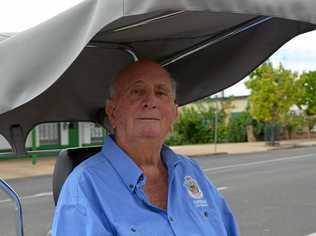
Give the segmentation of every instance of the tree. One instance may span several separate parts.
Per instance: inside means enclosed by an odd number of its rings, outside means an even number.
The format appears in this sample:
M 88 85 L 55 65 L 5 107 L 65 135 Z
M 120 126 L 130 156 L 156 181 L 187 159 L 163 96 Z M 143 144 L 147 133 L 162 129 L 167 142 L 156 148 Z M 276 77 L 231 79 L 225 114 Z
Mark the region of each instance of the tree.
M 297 105 L 301 108 L 305 107 L 306 108 L 302 110 L 305 110 L 307 115 L 315 115 L 316 113 L 316 71 L 312 71 L 310 72 L 306 72 L 302 73 L 298 81 L 297 82 L 297 88 L 300 88 L 301 90 Z
M 309 71 L 311 72 L 306 72 L 302 73 L 298 81 L 297 82 L 297 88 L 300 92 L 298 98 L 297 105 L 300 109 L 304 111 L 306 123 L 307 123 L 309 131 L 313 128 L 316 122 L 316 71 Z
M 297 79 L 297 74 L 284 68 L 281 63 L 277 69 L 273 67 L 271 62 L 266 62 L 250 74 L 250 79 L 246 83 L 247 88 L 251 90 L 251 94 L 249 98 L 250 110 L 251 116 L 256 120 L 265 122 L 271 125 L 272 129 L 271 139 L 270 140 L 273 145 L 275 140 L 274 131 L 277 123 L 284 121 L 286 115 L 289 111 L 290 107 L 296 103 L 297 95 L 297 91 L 295 87 L 295 82 Z

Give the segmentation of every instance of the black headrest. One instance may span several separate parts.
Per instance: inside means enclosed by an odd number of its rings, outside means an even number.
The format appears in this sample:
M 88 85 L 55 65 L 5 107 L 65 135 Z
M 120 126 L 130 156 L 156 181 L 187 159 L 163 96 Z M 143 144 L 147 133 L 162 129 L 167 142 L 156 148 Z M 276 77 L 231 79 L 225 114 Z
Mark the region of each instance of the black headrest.
M 53 176 L 53 194 L 55 205 L 56 205 L 58 200 L 59 194 L 64 182 L 73 169 L 83 161 L 87 159 L 95 154 L 100 151 L 102 147 L 86 147 L 82 148 L 70 149 L 62 150 L 56 160 Z

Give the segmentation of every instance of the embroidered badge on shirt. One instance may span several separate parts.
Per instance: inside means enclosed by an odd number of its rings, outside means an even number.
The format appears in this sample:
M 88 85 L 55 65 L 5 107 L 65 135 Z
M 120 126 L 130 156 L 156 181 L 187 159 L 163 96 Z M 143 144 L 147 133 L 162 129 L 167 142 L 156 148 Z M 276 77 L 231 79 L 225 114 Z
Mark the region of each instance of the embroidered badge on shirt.
M 184 186 L 186 187 L 187 191 L 191 197 L 195 199 L 199 199 L 203 198 L 203 193 L 200 188 L 196 180 L 194 179 L 190 176 L 185 176 L 184 179 Z

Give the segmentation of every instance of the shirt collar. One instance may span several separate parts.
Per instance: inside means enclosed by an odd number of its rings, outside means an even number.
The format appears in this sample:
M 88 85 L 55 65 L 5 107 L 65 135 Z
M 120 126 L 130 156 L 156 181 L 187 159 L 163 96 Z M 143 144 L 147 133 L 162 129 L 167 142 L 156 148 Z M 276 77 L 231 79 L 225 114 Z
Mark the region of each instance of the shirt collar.
M 128 155 L 116 144 L 115 139 L 112 135 L 106 137 L 102 150 L 102 152 L 115 170 L 122 179 L 126 186 L 130 191 L 134 191 L 135 188 L 140 179 L 144 179 L 144 173 Z M 172 171 L 181 160 L 181 158 L 170 149 L 167 145 L 163 145 L 161 152 L 162 158 L 168 169 L 168 172 Z
M 169 171 L 175 168 L 177 165 L 182 159 L 175 153 L 166 145 L 164 144 L 161 151 L 161 155 L 163 160 L 167 167 Z
M 117 145 L 113 136 L 107 136 L 104 143 L 102 150 L 102 152 L 115 170 L 122 179 L 125 184 L 130 191 L 134 191 L 135 187 L 138 182 L 140 177 L 143 176 L 143 172 L 125 152 Z

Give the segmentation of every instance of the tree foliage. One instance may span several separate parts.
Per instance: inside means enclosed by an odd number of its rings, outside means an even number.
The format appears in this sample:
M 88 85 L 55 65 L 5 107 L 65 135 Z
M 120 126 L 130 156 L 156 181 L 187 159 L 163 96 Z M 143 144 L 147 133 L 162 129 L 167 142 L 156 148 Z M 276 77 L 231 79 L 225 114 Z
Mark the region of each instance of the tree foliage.
M 298 101 L 297 105 L 302 109 L 306 111 L 306 115 L 312 116 L 310 115 L 316 115 L 316 71 L 311 71 L 309 72 L 305 72 L 301 74 L 300 78 L 297 83 L 297 89 L 301 90 L 299 94 Z
M 246 129 L 247 125 L 253 124 L 252 123 L 252 119 L 249 113 L 247 112 L 243 112 L 236 114 L 232 114 L 229 119 L 227 130 L 228 141 L 231 142 L 243 142 L 247 141 L 247 134 Z
M 278 68 L 274 68 L 271 62 L 266 62 L 250 74 L 250 79 L 246 83 L 247 88 L 251 90 L 251 94 L 249 98 L 250 108 L 250 113 L 254 119 L 256 119 L 259 121 L 275 123 L 282 121 L 292 105 L 296 104 L 297 95 L 297 91 L 295 87 L 296 86 L 297 74 L 291 71 L 286 69 L 280 64 Z
M 174 130 L 166 142 L 167 144 L 172 145 L 191 144 L 210 143 L 214 142 L 215 116 L 215 109 L 208 105 L 199 104 L 195 104 L 194 106 L 185 107 L 181 109 L 178 119 L 174 127 Z M 224 116 L 221 110 L 218 114 L 218 125 L 217 130 L 218 138 L 217 142 L 221 142 L 225 141 L 226 135 L 226 128 L 224 122 Z

